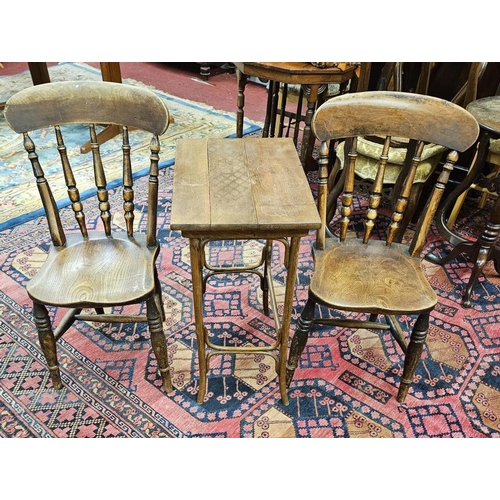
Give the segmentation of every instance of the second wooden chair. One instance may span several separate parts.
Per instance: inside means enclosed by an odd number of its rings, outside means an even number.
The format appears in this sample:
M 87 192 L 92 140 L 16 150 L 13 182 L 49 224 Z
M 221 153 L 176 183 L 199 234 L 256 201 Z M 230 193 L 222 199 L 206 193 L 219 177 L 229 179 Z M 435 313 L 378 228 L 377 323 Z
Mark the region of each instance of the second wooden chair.
M 420 256 L 426 242 L 427 233 L 453 166 L 458 157 L 457 151 L 464 151 L 472 145 L 478 136 L 479 127 L 473 116 L 459 106 L 437 98 L 401 92 L 374 91 L 342 95 L 327 102 L 316 111 L 313 120 L 313 133 L 321 141 L 318 189 L 318 207 L 323 227 L 318 231 L 314 253 L 314 270 L 310 283 L 307 302 L 302 312 L 291 344 L 287 368 L 287 385 L 291 382 L 313 325 L 319 323 L 340 327 L 390 330 L 405 355 L 397 401 L 404 402 L 412 382 L 428 332 L 430 315 L 437 302 L 437 298 L 422 269 Z M 451 150 L 421 216 L 412 240 L 408 245 L 395 242 L 395 236 L 408 204 L 410 193 L 425 143 L 444 145 Z M 416 148 L 393 211 L 384 218 L 379 214 L 384 175 L 392 137 L 416 140 Z M 327 238 L 327 188 L 329 141 L 346 138 L 347 159 L 338 220 L 338 236 Z M 354 191 L 358 136 L 384 136 L 376 175 L 369 196 L 356 196 Z M 399 314 L 416 317 L 408 345 L 401 327 L 396 318 Z M 315 315 L 317 304 L 340 312 L 340 316 L 329 318 Z M 377 321 L 380 315 L 386 322 Z

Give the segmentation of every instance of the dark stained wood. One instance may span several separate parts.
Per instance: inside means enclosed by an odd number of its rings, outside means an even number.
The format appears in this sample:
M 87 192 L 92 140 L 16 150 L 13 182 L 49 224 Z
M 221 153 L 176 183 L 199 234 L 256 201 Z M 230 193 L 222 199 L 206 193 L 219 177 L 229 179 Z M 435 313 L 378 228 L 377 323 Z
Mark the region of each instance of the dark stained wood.
M 439 264 L 444 264 L 463 254 L 467 255 L 473 262 L 473 267 L 462 298 L 462 306 L 467 307 L 472 307 L 472 293 L 486 263 L 491 260 L 494 264 L 496 272 L 500 274 L 500 180 L 498 167 L 499 163 L 497 158 L 496 168 L 487 176 L 481 175 L 487 159 L 495 166 L 495 157 L 488 152 L 491 139 L 500 139 L 500 96 L 490 96 L 473 101 L 467 106 L 467 110 L 476 118 L 480 125 L 481 132 L 473 162 L 466 177 L 444 201 L 437 212 L 436 225 L 443 238 L 455 246 L 448 254 L 441 258 L 433 254 L 426 256 L 429 261 Z M 476 241 L 465 238 L 457 233 L 453 228 L 454 223 L 462 205 L 464 198 L 470 188 L 477 189 L 484 193 L 496 193 L 497 197 L 490 211 L 484 228 Z M 453 210 L 448 218 L 449 210 L 453 205 Z
M 30 72 L 31 77 L 34 85 L 39 85 L 45 83 L 50 83 L 50 77 L 46 63 L 42 62 L 28 62 L 28 65 Z
M 65 82 L 44 84 L 18 92 L 6 103 L 5 114 L 7 122 L 15 131 L 24 134 L 24 143 L 44 207 L 52 241 L 45 263 L 27 285 L 27 292 L 34 304 L 34 320 L 37 327 L 41 346 L 47 361 L 54 387 L 60 389 L 62 385 L 56 350 L 56 340 L 67 331 L 76 320 L 99 322 L 147 322 L 164 389 L 172 391 L 166 344 L 162 323 L 164 313 L 155 262 L 159 252 L 156 230 L 158 187 L 159 135 L 168 128 L 170 114 L 161 99 L 150 91 L 116 83 L 102 82 Z M 88 122 L 91 140 L 92 164 L 89 168 L 93 171 L 97 191 L 95 200 L 100 210 L 104 231 L 94 231 L 87 228 L 83 207 L 64 141 L 65 124 Z M 112 222 L 111 208 L 109 203 L 105 163 L 100 153 L 95 124 L 111 123 L 123 129 L 124 174 L 123 185 L 123 209 L 128 231 L 117 231 Z M 70 201 L 80 232 L 66 232 L 50 187 L 29 132 L 54 125 L 61 165 Z M 128 124 L 151 132 L 148 204 L 146 229 L 134 231 L 134 214 L 132 168 L 129 151 Z M 104 312 L 105 308 L 146 302 L 146 315 L 114 315 Z M 67 308 L 68 312 L 57 326 L 53 329 L 46 306 Z M 94 309 L 96 314 L 80 314 L 84 308 Z
M 318 206 L 323 225 L 316 236 L 314 272 L 310 284 L 307 302 L 301 314 L 291 345 L 287 367 L 287 385 L 291 382 L 300 357 L 314 323 L 319 323 L 356 328 L 372 328 L 389 329 L 405 354 L 405 361 L 397 398 L 400 403 L 405 401 L 426 338 L 430 314 L 437 302 L 437 297 L 422 271 L 420 255 L 426 242 L 426 236 L 454 164 L 459 156 L 455 150 L 464 151 L 475 142 L 478 134 L 478 125 L 473 116 L 461 107 L 444 100 L 406 92 L 369 91 L 339 96 L 323 104 L 315 113 L 312 125 L 316 137 L 321 140 L 318 180 Z M 394 236 L 407 208 L 410 191 L 424 145 L 428 141 L 451 149 L 439 178 L 431 192 L 412 239 L 408 245 L 394 242 Z M 376 177 L 372 185 L 364 221 L 364 233 L 351 235 L 356 195 L 354 180 L 357 156 L 357 136 L 384 136 Z M 387 161 L 391 137 L 416 141 L 402 187 L 395 204 L 388 226 L 382 226 L 378 212 L 380 201 L 383 174 Z M 339 229 L 331 227 L 327 235 L 328 159 L 329 141 L 346 139 L 346 165 L 340 180 Z M 367 320 L 326 320 L 314 316 L 317 304 L 337 310 L 369 314 Z M 403 333 L 396 319 L 396 315 L 418 315 L 407 345 Z M 385 324 L 376 321 L 379 315 L 386 319 Z M 386 239 L 379 237 L 385 231 Z
M 182 232 L 183 236 L 189 238 L 193 295 L 193 305 L 196 326 L 200 380 L 197 403 L 202 403 L 206 394 L 208 365 L 211 356 L 217 353 L 262 353 L 274 357 L 279 377 L 280 390 L 283 403 L 288 404 L 285 382 L 285 363 L 300 240 L 311 229 L 318 229 L 321 224 L 310 189 L 292 140 L 285 138 L 242 139 L 180 139 L 177 143 L 171 218 L 171 228 Z M 268 313 L 270 299 L 276 325 L 276 337 L 271 344 L 263 346 L 225 347 L 214 345 L 210 340 L 203 316 L 203 297 L 207 276 L 226 272 L 251 272 L 260 276 L 264 300 L 264 313 Z M 265 241 L 259 266 L 215 268 L 205 261 L 205 247 L 209 242 L 222 239 L 260 239 Z M 273 239 L 286 245 L 285 263 L 287 271 L 283 309 L 279 315 L 273 283 L 271 260 Z M 264 270 L 257 270 L 262 264 Z
M 311 134 L 311 120 L 318 101 L 318 91 L 321 84 L 337 83 L 341 85 L 345 85 L 354 78 L 357 67 L 355 63 L 338 62 L 336 66 L 321 68 L 307 62 L 234 62 L 237 71 L 238 85 L 237 112 L 237 124 L 236 131 L 237 137 L 242 137 L 244 112 L 244 91 L 248 75 L 270 80 L 273 85 L 270 91 L 265 123 L 263 131 L 263 137 L 268 136 L 269 126 L 274 127 L 274 121 L 279 83 L 308 85 L 310 91 L 307 97 L 307 109 L 305 117 L 301 154 L 301 161 L 306 169 L 314 169 L 318 166 L 312 158 L 312 152 L 314 144 L 314 139 Z M 273 127 L 270 136 L 274 135 Z
M 335 67 L 319 68 L 308 62 L 235 62 L 234 64 L 238 70 L 245 74 L 275 81 L 292 84 L 299 84 L 306 83 L 312 85 L 330 83 L 339 83 L 351 78 L 357 66 L 343 62 Z M 307 78 L 307 83 L 303 80 Z
M 105 81 L 118 83 L 122 83 L 122 80 L 120 64 L 119 62 L 99 62 L 100 66 L 102 75 L 102 80 Z

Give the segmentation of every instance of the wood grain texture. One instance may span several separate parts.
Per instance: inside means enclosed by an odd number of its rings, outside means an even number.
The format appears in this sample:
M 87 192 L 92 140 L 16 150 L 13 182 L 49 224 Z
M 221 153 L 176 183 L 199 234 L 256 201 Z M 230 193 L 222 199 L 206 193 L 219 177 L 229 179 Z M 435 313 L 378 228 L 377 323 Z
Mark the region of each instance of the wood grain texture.
M 438 144 L 460 152 L 465 151 L 477 138 L 479 131 L 478 124 L 472 115 L 462 108 L 448 101 L 428 96 L 402 92 L 386 92 L 375 91 L 341 95 L 324 103 L 314 117 L 312 127 L 317 138 L 321 140 L 359 136 L 377 135 L 408 138 Z M 351 106 L 356 106 L 356 113 L 352 112 Z M 374 130 L 379 131 L 375 135 Z
M 68 235 L 66 243 L 63 247 L 51 246 L 47 260 L 36 276 L 27 284 L 27 291 L 32 299 L 51 305 L 65 307 L 106 307 L 137 302 L 151 295 L 154 290 L 154 261 L 159 248 L 147 248 L 143 234 L 131 239 L 125 234 L 117 234 L 111 238 L 102 233 L 90 233 L 89 239 L 82 239 L 80 235 Z
M 431 310 L 435 306 L 437 298 L 421 269 L 421 259 L 409 258 L 407 245 L 393 244 L 389 249 L 385 245 L 385 241 L 372 241 L 368 244 L 363 244 L 361 240 L 351 238 L 342 243 L 329 240 L 327 251 L 316 253 L 315 270 L 310 285 L 310 291 L 321 303 L 334 304 L 337 309 L 384 314 L 418 313 Z
M 57 82 L 39 85 L 25 89 L 13 95 L 7 102 L 4 110 L 6 121 L 12 129 L 19 133 L 35 130 L 40 128 L 71 123 L 90 123 L 126 125 L 148 131 L 157 135 L 164 133 L 168 126 L 169 118 L 168 110 L 161 99 L 152 99 L 153 92 L 147 89 L 114 82 L 83 82 Z M 38 110 L 33 114 L 34 102 Z
M 308 299 L 301 313 L 291 345 L 287 366 L 286 382 L 290 384 L 314 323 L 324 323 L 334 326 L 389 330 L 405 354 L 403 370 L 398 390 L 397 401 L 404 402 L 412 383 L 428 331 L 429 317 L 437 302 L 437 296 L 423 272 L 420 254 L 425 244 L 427 233 L 458 155 L 456 150 L 463 151 L 473 145 L 478 135 L 478 124 L 472 115 L 459 106 L 428 96 L 395 92 L 378 91 L 343 95 L 325 102 L 316 112 L 313 119 L 313 130 L 321 141 L 318 178 L 318 203 L 322 220 L 322 227 L 317 236 L 315 254 L 314 271 L 310 283 Z M 451 149 L 434 186 L 429 188 L 429 197 L 409 246 L 395 242 L 395 237 L 408 206 L 410 192 L 425 142 L 441 145 Z M 392 138 L 417 140 L 415 147 L 405 149 L 407 156 L 401 175 L 402 187 L 392 205 L 392 214 L 385 228 L 378 212 L 384 170 L 387 163 L 389 146 Z M 366 209 L 361 208 L 361 214 L 356 214 L 354 176 L 358 154 L 357 140 L 359 136 L 375 136 L 385 138 L 385 147 L 380 150 L 375 182 L 370 184 Z M 329 141 L 345 140 L 345 168 L 328 190 Z M 326 238 L 327 215 L 326 200 L 334 189 L 340 195 L 341 205 L 338 221 L 338 237 Z M 315 317 L 316 304 L 351 313 L 367 313 L 367 323 L 349 318 L 337 321 L 337 315 L 326 319 Z M 408 343 L 400 325 L 392 318 L 396 315 L 416 316 Z M 350 232 L 356 215 L 361 215 L 364 231 L 356 229 L 355 235 Z M 385 318 L 385 322 L 376 322 L 379 315 Z
M 177 144 L 172 203 L 171 228 L 182 232 L 183 237 L 189 238 L 193 300 L 198 348 L 199 376 L 198 404 L 203 403 L 207 386 L 207 373 L 209 358 L 216 352 L 258 352 L 272 356 L 276 362 L 282 401 L 287 406 L 288 400 L 285 382 L 285 362 L 300 239 L 312 229 L 318 229 L 321 223 L 313 197 L 292 140 L 279 138 L 260 138 L 256 139 L 180 139 Z M 211 267 L 204 260 L 204 242 L 223 239 L 254 239 L 267 239 L 261 263 L 263 267 L 261 285 L 265 299 L 264 314 L 269 312 L 268 297 L 273 305 L 276 331 L 275 341 L 266 345 L 230 347 L 217 346 L 210 342 L 208 330 L 204 324 L 203 296 L 204 292 L 204 279 L 214 268 L 204 275 L 204 267 Z M 272 240 L 289 238 L 285 296 L 280 319 L 273 283 L 270 251 Z M 216 272 L 241 272 L 256 271 L 256 266 L 228 267 L 217 268 Z M 279 357 L 274 351 L 279 350 Z
M 292 140 L 287 138 L 259 139 L 182 139 L 178 141 L 175 166 L 171 224 L 172 230 L 180 230 L 187 237 L 228 237 L 245 235 L 249 237 L 305 235 L 311 229 L 319 228 L 320 222 L 315 203 Z
M 357 67 L 355 64 L 340 62 L 337 67 L 319 68 L 308 62 L 235 62 L 234 65 L 241 72 L 250 76 L 254 76 L 280 82 L 292 84 L 317 84 L 340 83 L 350 79 L 354 74 Z

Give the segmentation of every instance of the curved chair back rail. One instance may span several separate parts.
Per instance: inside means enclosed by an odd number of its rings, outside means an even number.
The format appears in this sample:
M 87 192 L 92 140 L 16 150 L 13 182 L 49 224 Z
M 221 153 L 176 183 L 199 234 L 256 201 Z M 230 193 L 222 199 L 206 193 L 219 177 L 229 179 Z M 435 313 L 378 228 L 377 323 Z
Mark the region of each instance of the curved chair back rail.
M 39 85 L 27 88 L 13 95 L 6 104 L 4 112 L 7 123 L 17 133 L 29 132 L 40 128 L 71 123 L 95 123 L 125 125 L 148 131 L 156 135 L 162 135 L 169 125 L 169 112 L 162 100 L 149 89 L 111 82 L 67 81 Z
M 479 132 L 479 126 L 472 115 L 459 106 L 443 99 L 411 93 L 371 91 L 342 95 L 329 100 L 320 107 L 314 116 L 312 124 L 313 132 L 320 141 L 332 139 L 372 135 L 376 129 L 377 134 L 432 142 L 460 152 L 465 151 L 475 142 Z M 356 113 L 350 112 L 349 104 L 356 105 Z M 381 122 L 381 112 L 387 118 Z

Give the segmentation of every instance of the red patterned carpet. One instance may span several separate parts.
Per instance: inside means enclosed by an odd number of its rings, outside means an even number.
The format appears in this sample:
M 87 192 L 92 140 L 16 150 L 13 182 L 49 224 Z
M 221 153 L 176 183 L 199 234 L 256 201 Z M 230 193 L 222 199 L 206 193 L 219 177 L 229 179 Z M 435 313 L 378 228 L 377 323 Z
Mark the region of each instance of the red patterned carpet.
M 175 391 L 167 396 L 162 391 L 146 329 L 133 325 L 102 325 L 78 324 L 59 341 L 59 353 L 65 387 L 60 393 L 52 389 L 41 353 L 24 286 L 43 257 L 49 241 L 42 218 L 0 233 L 0 435 L 22 437 L 500 437 L 500 314 L 498 304 L 500 280 L 489 265 L 476 289 L 474 308 L 464 309 L 459 305 L 460 291 L 471 268 L 463 258 L 443 267 L 427 264 L 427 272 L 440 298 L 428 338 L 427 347 L 406 404 L 400 406 L 394 398 L 403 363 L 397 346 L 388 338 L 379 339 L 373 332 L 362 330 L 315 328 L 290 388 L 290 406 L 282 405 L 271 359 L 260 356 L 215 356 L 211 363 L 207 397 L 202 405 L 196 404 L 197 380 L 196 337 L 192 318 L 190 276 L 187 242 L 169 229 L 172 168 L 161 170 L 161 210 L 159 221 L 162 250 L 159 260 L 161 281 L 167 310 L 168 341 Z M 214 342 L 256 344 L 271 337 L 273 321 L 262 313 L 259 284 L 253 277 L 232 275 L 211 280 L 207 289 L 205 311 Z M 295 321 L 304 302 L 312 266 L 310 254 L 311 237 L 303 239 L 293 317 Z M 254 242 L 214 250 L 210 255 L 219 261 L 249 259 L 256 251 Z M 146 206 L 145 179 L 138 179 L 137 207 Z M 275 258 L 278 290 L 284 279 L 277 246 Z M 434 234 L 433 249 L 439 252 L 447 248 L 444 242 Z

